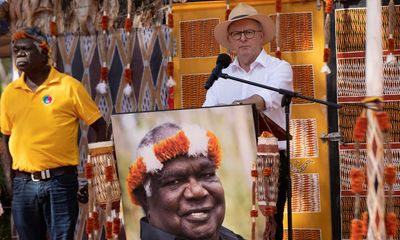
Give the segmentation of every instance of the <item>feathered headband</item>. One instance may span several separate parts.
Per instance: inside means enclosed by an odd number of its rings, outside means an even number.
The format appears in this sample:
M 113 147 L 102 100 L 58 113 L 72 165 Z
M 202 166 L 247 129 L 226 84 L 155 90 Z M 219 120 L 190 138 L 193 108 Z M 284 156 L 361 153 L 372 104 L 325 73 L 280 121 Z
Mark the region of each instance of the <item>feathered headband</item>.
M 25 28 L 15 32 L 12 36 L 12 40 L 13 42 L 20 39 L 30 38 L 39 43 L 39 47 L 46 51 L 47 52 L 49 52 L 50 49 L 45 36 L 41 33 L 39 29 L 35 28 Z
M 138 156 L 135 161 L 131 164 L 127 179 L 128 189 L 132 202 L 139 206 L 139 204 L 133 192 L 136 188 L 143 184 L 146 174 L 155 173 L 162 170 L 165 162 L 179 156 L 186 155 L 190 157 L 204 156 L 214 162 L 216 168 L 220 167 L 221 159 L 221 147 L 219 141 L 213 132 L 205 130 L 197 126 L 187 126 L 178 131 L 176 134 L 153 144 L 141 147 L 138 150 Z

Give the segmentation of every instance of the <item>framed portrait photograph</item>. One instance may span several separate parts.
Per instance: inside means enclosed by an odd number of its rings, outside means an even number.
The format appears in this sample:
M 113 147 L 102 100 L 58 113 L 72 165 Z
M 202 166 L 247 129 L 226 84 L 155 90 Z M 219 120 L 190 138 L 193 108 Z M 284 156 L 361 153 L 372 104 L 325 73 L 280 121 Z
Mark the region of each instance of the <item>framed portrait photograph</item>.
M 127 239 L 138 239 L 143 218 L 148 222 L 153 222 L 163 230 L 176 235 L 191 236 L 201 230 L 202 224 L 209 230 L 213 224 L 220 225 L 246 239 L 251 238 L 252 221 L 250 215 L 252 204 L 252 179 L 251 175 L 252 165 L 257 157 L 255 111 L 251 105 L 236 105 L 204 108 L 117 114 L 112 116 L 112 122 L 118 171 L 122 194 L 123 218 Z M 265 223 L 265 219 L 259 219 L 257 233 L 261 238 Z M 197 165 L 197 161 L 203 161 L 212 163 L 208 165 Z M 182 230 L 176 230 L 177 226 L 190 229 Z M 215 183 L 219 181 L 220 185 Z

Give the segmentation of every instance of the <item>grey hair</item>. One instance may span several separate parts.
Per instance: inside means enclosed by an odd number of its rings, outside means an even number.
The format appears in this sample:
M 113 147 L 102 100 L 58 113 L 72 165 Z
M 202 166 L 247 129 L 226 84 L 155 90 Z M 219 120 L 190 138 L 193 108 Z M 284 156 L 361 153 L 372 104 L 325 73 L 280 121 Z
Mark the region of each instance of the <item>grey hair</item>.
M 144 190 L 145 188 L 146 196 L 146 197 L 150 197 L 152 196 L 151 183 L 151 179 L 149 178 L 147 178 L 143 184 Z

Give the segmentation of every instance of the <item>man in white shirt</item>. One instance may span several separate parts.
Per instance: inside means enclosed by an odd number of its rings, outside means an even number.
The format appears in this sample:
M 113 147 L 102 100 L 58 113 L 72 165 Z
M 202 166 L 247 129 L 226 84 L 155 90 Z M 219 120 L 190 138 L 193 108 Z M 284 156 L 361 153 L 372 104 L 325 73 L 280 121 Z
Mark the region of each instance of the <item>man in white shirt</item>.
M 292 77 L 292 68 L 288 63 L 267 54 L 263 48 L 264 45 L 272 40 L 275 35 L 275 26 L 271 19 L 267 16 L 259 13 L 252 7 L 246 4 L 240 3 L 230 13 L 228 21 L 218 24 L 215 28 L 214 32 L 216 40 L 224 47 L 235 52 L 237 56 L 234 60 L 227 68 L 222 70 L 222 72 L 232 76 L 272 87 L 293 90 Z M 242 83 L 231 80 L 226 80 L 219 78 L 207 92 L 206 99 L 203 106 L 210 106 L 232 104 L 255 104 L 258 111 L 261 111 L 280 126 L 285 129 L 285 114 L 284 110 L 281 106 L 282 95 L 273 91 Z M 287 162 L 284 151 L 286 146 L 284 142 L 279 142 L 280 156 L 280 172 L 277 211 L 275 218 L 277 226 L 275 239 L 282 239 L 283 235 L 283 212 L 286 198 L 287 184 Z

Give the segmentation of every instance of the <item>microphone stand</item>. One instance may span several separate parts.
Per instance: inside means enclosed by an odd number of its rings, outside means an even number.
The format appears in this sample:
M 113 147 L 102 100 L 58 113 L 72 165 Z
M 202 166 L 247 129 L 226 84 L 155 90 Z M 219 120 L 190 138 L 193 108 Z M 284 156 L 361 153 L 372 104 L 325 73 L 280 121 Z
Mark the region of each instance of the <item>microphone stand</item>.
M 289 127 L 290 123 L 289 119 L 290 115 L 290 109 L 291 99 L 294 97 L 305 99 L 314 102 L 337 108 L 341 107 L 340 105 L 335 103 L 321 100 L 306 96 L 301 95 L 300 93 L 284 89 L 271 87 L 263 84 L 256 83 L 239 78 L 234 77 L 224 73 L 221 73 L 220 77 L 226 79 L 232 80 L 255 86 L 280 93 L 282 96 L 281 106 L 285 108 L 285 115 L 286 127 L 285 131 L 286 139 L 286 146 L 287 152 L 286 150 L 287 170 L 288 168 L 287 177 L 288 182 L 287 191 L 287 202 L 288 240 L 292 240 L 292 204 L 291 200 L 292 194 L 292 188 L 290 172 L 290 138 Z

